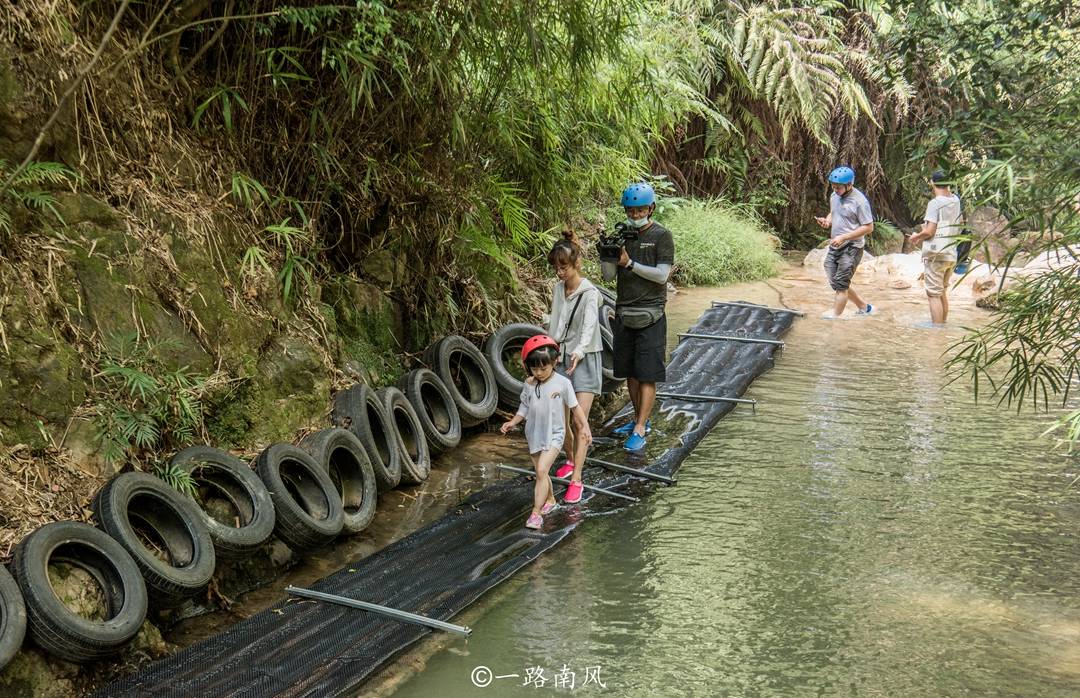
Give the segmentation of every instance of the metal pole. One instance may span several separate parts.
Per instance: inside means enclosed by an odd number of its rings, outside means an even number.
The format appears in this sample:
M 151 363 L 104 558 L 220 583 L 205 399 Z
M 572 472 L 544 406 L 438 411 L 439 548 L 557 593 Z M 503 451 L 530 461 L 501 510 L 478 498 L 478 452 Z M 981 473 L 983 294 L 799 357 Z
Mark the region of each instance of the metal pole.
M 727 301 L 712 301 L 712 308 L 721 305 L 727 305 L 760 309 L 775 312 L 785 312 L 794 314 L 800 317 L 804 317 L 805 313 L 801 311 L 785 308 L 771 307 L 755 304 L 741 302 Z
M 655 397 L 690 400 L 731 402 L 741 404 L 747 404 L 756 405 L 757 400 L 751 399 L 726 397 L 697 394 L 688 394 L 664 392 L 657 392 Z
M 737 398 L 714 396 L 698 394 L 688 394 L 661 392 L 657 392 L 655 397 L 660 398 L 675 399 L 691 401 L 711 401 L 730 402 L 738 404 L 750 404 L 755 415 L 756 413 L 756 400 L 752 399 Z
M 704 339 L 723 340 L 750 343 L 768 344 L 784 348 L 785 344 L 784 341 L 749 337 L 726 335 L 703 334 L 693 333 L 681 333 L 676 336 L 680 338 L 685 337 L 700 339 Z
M 609 489 L 592 486 L 582 483 L 584 489 L 602 494 L 634 502 L 640 501 L 638 498 L 613 491 Z M 520 474 L 529 475 L 535 475 L 534 471 L 501 464 L 497 464 L 497 468 Z M 571 484 L 569 479 L 551 476 L 551 480 L 565 484 Z
M 676 484 L 676 480 L 670 477 L 641 470 L 595 458 L 589 457 L 585 457 L 585 463 L 592 463 L 617 471 L 632 474 L 637 476 L 671 485 Z
M 286 592 L 291 595 L 350 607 L 375 612 L 405 622 L 430 627 L 459 635 L 467 638 L 472 632 L 470 628 L 383 606 L 336 595 L 316 591 L 309 589 L 290 586 L 286 587 Z

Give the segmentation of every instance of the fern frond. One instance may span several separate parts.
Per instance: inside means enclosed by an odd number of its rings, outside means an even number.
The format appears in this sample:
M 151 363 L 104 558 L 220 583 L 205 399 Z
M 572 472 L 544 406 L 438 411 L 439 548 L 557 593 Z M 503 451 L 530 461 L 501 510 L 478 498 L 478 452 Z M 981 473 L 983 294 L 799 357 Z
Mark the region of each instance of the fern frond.
M 31 162 L 15 177 L 12 183 L 15 186 L 24 186 L 44 183 L 63 184 L 76 178 L 76 173 L 62 164 L 54 162 Z

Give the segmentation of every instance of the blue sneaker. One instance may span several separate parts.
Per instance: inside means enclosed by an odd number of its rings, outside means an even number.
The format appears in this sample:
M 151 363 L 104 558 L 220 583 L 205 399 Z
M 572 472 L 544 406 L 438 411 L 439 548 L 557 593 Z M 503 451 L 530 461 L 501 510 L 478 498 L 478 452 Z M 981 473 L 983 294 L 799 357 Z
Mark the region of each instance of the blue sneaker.
M 865 310 L 856 310 L 854 314 L 857 315 L 871 315 L 873 312 L 873 306 L 870 304 L 868 302 Z
M 644 436 L 639 435 L 635 433 L 632 433 L 629 438 L 627 438 L 623 445 L 625 450 L 630 451 L 638 451 L 644 449 L 647 442 Z
M 623 425 L 612 431 L 612 435 L 618 435 L 623 436 L 630 435 L 633 431 L 635 424 L 636 423 L 632 421 Z M 645 430 L 646 434 L 651 433 L 651 420 L 646 420 Z

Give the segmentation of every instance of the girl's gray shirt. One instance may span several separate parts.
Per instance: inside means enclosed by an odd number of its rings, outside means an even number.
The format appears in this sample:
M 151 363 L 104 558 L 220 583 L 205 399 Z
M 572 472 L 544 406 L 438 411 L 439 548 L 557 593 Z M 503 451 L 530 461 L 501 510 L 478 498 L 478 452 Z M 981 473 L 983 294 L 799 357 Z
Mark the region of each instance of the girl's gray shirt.
M 587 279 L 583 278 L 575 291 L 567 298 L 565 294 L 565 282 L 560 281 L 555 284 L 547 331 L 549 336 L 556 340 L 567 356 L 576 355 L 579 360 L 584 358 L 585 354 L 602 351 L 599 322 L 599 310 L 602 304 L 602 297 L 599 290 Z M 581 301 L 575 314 L 573 311 L 579 297 Z

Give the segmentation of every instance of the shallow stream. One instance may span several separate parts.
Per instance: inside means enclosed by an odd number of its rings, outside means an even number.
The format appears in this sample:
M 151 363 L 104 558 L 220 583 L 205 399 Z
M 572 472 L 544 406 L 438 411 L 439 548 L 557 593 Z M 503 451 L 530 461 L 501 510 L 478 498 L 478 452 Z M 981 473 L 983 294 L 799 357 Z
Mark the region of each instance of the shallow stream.
M 433 638 L 385 673 L 379 691 L 403 698 L 416 696 L 537 695 L 546 691 L 627 696 L 807 695 L 922 696 L 953 695 L 1076 695 L 1080 689 L 1080 483 L 1080 460 L 1052 450 L 1042 433 L 1048 418 L 974 402 L 967 383 L 944 384 L 942 352 L 963 334 L 958 325 L 982 323 L 987 315 L 962 298 L 954 302 L 951 330 L 915 328 L 927 315 L 925 299 L 916 289 L 872 291 L 878 315 L 856 320 L 825 320 L 818 317 L 830 300 L 823 284 L 794 267 L 774 282 L 679 294 L 670 306 L 670 333 L 687 328 L 714 297 L 786 304 L 810 311 L 791 331 L 774 370 L 755 381 L 747 395 L 759 401 L 757 415 L 741 408 L 724 419 L 680 469 L 678 486 L 656 489 L 639 504 L 586 520 L 569 539 L 462 615 L 474 631 L 470 640 Z

